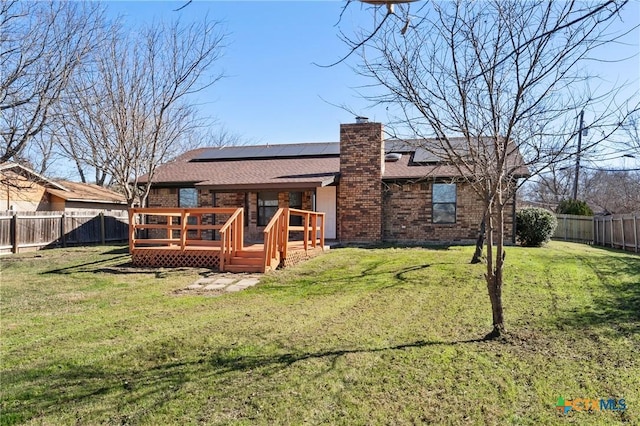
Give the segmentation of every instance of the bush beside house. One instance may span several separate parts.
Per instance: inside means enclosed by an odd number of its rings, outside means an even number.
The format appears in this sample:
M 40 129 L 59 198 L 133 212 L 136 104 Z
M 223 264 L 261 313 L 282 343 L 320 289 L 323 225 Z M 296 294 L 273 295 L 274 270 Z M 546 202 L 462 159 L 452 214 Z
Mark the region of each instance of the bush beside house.
M 538 208 L 527 208 L 519 210 L 516 214 L 516 236 L 518 241 L 522 246 L 535 247 L 541 246 L 550 240 L 554 233 L 557 226 L 557 220 L 554 214 L 546 209 Z

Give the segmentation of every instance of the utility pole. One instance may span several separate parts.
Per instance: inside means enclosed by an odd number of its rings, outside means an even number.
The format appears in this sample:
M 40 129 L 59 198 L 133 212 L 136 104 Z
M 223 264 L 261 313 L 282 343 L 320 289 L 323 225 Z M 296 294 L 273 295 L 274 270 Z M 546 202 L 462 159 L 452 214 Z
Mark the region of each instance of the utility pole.
M 580 164 L 581 148 L 583 130 L 584 122 L 583 120 L 584 116 L 584 110 L 581 110 L 579 117 L 579 124 L 578 141 L 576 157 L 575 174 L 574 178 L 573 195 L 573 200 L 577 200 L 578 188 L 578 184 Z

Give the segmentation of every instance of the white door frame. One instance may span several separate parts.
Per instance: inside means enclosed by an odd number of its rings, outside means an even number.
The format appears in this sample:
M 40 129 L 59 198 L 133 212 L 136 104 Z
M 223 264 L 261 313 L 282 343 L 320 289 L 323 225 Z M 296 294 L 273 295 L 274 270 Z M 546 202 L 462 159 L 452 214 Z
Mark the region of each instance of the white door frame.
M 324 187 L 316 187 L 316 198 L 315 209 L 316 211 L 325 213 L 325 239 L 337 239 L 336 224 L 337 220 L 336 208 L 337 200 L 336 193 L 337 195 L 336 186 L 328 186 Z

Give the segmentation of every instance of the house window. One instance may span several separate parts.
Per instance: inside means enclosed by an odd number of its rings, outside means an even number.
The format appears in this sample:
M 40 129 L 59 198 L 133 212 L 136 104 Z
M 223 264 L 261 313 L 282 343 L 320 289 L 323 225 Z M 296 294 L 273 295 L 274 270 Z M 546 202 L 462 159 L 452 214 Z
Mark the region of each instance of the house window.
M 258 226 L 266 226 L 278 209 L 278 192 L 259 192 L 258 195 Z
M 198 207 L 198 194 L 197 189 L 193 188 L 178 188 L 178 206 L 185 208 Z M 197 225 L 197 218 L 192 216 L 187 218 L 187 225 Z M 181 219 L 177 218 L 176 222 L 179 224 Z M 190 237 L 193 237 L 190 233 L 189 238 Z M 193 231 L 188 231 L 191 233 Z
M 198 207 L 198 194 L 197 189 L 193 188 L 179 188 L 179 195 L 178 206 L 186 208 L 194 207 Z
M 457 198 L 456 191 L 456 184 L 445 184 L 437 183 L 432 185 L 432 219 L 433 223 L 442 224 L 451 224 L 456 222 L 456 202 Z
M 302 209 L 302 205 L 303 193 L 301 192 L 289 192 L 289 207 L 295 209 Z M 290 216 L 290 226 L 302 226 L 303 222 L 303 218 L 300 216 Z

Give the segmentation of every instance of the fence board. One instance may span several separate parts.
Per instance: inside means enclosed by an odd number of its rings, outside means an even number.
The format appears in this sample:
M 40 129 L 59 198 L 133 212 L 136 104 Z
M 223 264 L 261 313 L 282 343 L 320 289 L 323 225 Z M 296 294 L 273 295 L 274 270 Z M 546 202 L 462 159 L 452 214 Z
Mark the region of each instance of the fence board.
M 553 236 L 554 239 L 558 239 L 566 241 L 581 242 L 589 244 L 592 244 L 594 240 L 594 233 L 593 216 L 587 216 L 569 215 L 563 214 L 556 214 L 558 225 Z
M 613 215 L 598 217 L 594 217 L 594 228 L 596 232 L 595 239 L 595 244 L 637 252 L 640 252 L 639 241 L 640 243 L 640 230 L 638 226 L 640 222 L 638 219 L 640 215 L 636 213 L 629 214 Z
M 60 212 L 18 212 L 6 211 L 0 213 L 0 254 L 20 251 L 25 248 L 42 248 L 63 247 L 67 245 L 79 245 L 123 241 L 128 240 L 128 212 L 112 212 L 104 213 L 100 211 Z

